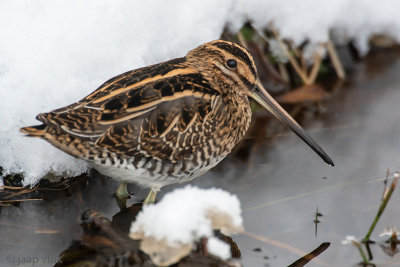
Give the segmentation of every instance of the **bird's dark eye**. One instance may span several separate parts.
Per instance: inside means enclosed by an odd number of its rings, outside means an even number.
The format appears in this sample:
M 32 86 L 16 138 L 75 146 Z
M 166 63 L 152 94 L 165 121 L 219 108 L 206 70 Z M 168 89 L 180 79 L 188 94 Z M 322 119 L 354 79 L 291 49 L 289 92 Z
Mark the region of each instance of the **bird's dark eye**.
M 226 63 L 227 67 L 229 67 L 231 69 L 235 69 L 237 66 L 237 61 L 233 59 L 229 59 L 229 61 L 228 59 Z

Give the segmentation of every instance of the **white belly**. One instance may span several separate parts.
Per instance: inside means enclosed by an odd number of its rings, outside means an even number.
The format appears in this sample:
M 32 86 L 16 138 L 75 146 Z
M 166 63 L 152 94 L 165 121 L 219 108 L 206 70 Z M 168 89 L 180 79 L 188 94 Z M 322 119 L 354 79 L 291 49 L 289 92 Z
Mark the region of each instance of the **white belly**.
M 144 159 L 137 164 L 137 168 L 128 161 L 124 161 L 122 164 L 112 165 L 108 161 L 106 164 L 92 163 L 92 167 L 94 168 L 104 175 L 121 182 L 134 183 L 146 188 L 151 188 L 157 191 L 162 187 L 171 184 L 187 182 L 203 174 L 218 164 L 224 157 L 212 158 L 209 164 L 203 163 L 197 166 L 190 163 L 186 163 L 186 168 L 183 172 L 183 163 L 178 163 L 173 166 L 173 172 L 169 173 L 162 171 L 162 162 L 155 160 L 151 162 L 153 168 L 151 171 L 145 165 L 144 167 L 145 161 Z

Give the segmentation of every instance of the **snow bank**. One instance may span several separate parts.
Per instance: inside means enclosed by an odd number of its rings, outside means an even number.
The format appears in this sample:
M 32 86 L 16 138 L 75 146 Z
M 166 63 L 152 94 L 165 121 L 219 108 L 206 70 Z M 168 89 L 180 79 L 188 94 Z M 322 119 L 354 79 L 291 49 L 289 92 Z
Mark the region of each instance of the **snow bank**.
M 0 123 L 0 165 L 8 172 L 25 172 L 25 184 L 34 184 L 49 171 L 59 175 L 77 175 L 87 170 L 87 166 L 84 162 L 76 160 L 53 147 L 45 141 L 23 137 L 18 128 L 23 126 L 39 124 L 35 119 L 37 114 L 61 107 L 80 99 L 94 90 L 104 81 L 120 73 L 146 65 L 185 55 L 187 51 L 202 43 L 219 38 L 229 15 L 231 1 L 147 1 L 143 2 L 114 0 L 113 1 L 99 0 L 79 1 L 73 0 L 44 1 L 5 0 L 0 2 Z
M 240 203 L 238 197 L 220 189 L 202 189 L 195 187 L 187 186 L 176 190 L 166 195 L 158 204 L 144 206 L 143 210 L 139 213 L 132 225 L 130 231 L 130 237 L 134 239 L 142 239 L 141 244 L 141 249 L 149 255 L 156 264 L 164 265 L 167 260 L 169 265 L 177 261 L 188 254 L 193 247 L 194 243 L 204 237 L 210 238 L 208 244 L 209 248 L 209 252 L 224 259 L 230 258 L 230 249 L 228 245 L 216 239 L 213 234 L 213 229 L 219 229 L 226 234 L 232 234 L 243 230 Z
M 39 123 L 34 119 L 38 113 L 52 110 L 78 100 L 92 91 L 108 78 L 128 70 L 180 56 L 200 44 L 218 38 L 226 25 L 233 32 L 237 31 L 248 18 L 258 28 L 264 28 L 272 21 L 283 37 L 292 39 L 297 45 L 308 37 L 313 43 L 327 41 L 329 30 L 335 30 L 335 35 L 344 38 L 354 38 L 362 53 L 369 49 L 366 41 L 371 33 L 386 33 L 400 41 L 400 2 L 396 0 L 339 0 L 327 2 L 315 0 L 292 1 L 288 0 L 226 0 L 182 1 L 176 0 L 164 1 L 90 0 L 86 1 L 68 0 L 40 0 L 36 1 L 20 0 L 2 0 L 0 4 L 0 123 L 0 165 L 8 172 L 25 172 L 25 184 L 32 184 L 49 172 L 61 175 L 77 175 L 87 170 L 87 164 L 72 158 L 43 141 L 24 138 L 18 131 L 19 127 Z

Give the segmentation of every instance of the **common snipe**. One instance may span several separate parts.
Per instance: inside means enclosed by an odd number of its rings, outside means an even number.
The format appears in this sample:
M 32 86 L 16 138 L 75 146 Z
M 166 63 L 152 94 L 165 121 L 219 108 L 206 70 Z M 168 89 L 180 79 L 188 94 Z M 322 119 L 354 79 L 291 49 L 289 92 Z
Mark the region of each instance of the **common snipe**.
M 124 73 L 109 80 L 88 96 L 73 104 L 47 113 L 41 113 L 36 117 L 44 124 L 37 126 L 23 127 L 21 131 L 30 136 L 43 138 L 63 151 L 88 162 L 101 173 L 122 182 L 117 195 L 125 201 L 127 196 L 126 183 L 135 183 L 151 189 L 145 203 L 154 201 L 156 192 L 165 185 L 186 182 L 204 173 L 221 161 L 243 137 L 249 127 L 251 119 L 251 110 L 248 96 L 252 98 L 290 128 L 302 139 L 328 164 L 333 165 L 332 161 L 322 149 L 272 98 L 259 82 L 253 58 L 246 49 L 235 43 L 217 40 L 202 45 L 188 52 L 186 56 Z

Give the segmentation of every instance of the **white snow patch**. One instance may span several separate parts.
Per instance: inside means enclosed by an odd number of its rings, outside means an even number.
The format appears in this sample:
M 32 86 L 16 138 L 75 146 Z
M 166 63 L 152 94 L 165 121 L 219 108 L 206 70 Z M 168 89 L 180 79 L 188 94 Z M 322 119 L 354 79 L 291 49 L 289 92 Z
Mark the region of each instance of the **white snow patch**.
M 388 34 L 396 40 L 400 41 L 400 0 L 339 0 L 333 1 L 305 0 L 301 1 L 281 0 L 208 0 L 198 1 L 162 0 L 137 1 L 117 0 L 113 1 L 101 0 L 80 1 L 76 0 L 40 0 L 36 1 L 22 0 L 2 0 L 0 4 L 0 99 L 0 164 L 7 172 L 22 172 L 26 174 L 25 184 L 34 184 L 49 171 L 59 175 L 77 175 L 87 170 L 86 163 L 74 159 L 41 140 L 35 140 L 23 137 L 18 130 L 22 126 L 38 124 L 35 118 L 37 114 L 67 105 L 80 99 L 91 92 L 106 80 L 120 73 L 143 66 L 185 55 L 187 51 L 205 42 L 217 39 L 227 25 L 232 32 L 237 31 L 246 20 L 251 20 L 257 29 L 263 29 L 272 22 L 283 38 L 292 39 L 296 45 L 308 38 L 311 42 L 310 47 L 318 47 L 317 43 L 328 41 L 330 31 L 334 32 L 337 40 L 345 41 L 352 37 L 362 53 L 368 52 L 368 39 L 372 33 Z
M 0 166 L 5 169 L 5 174 L 12 172 L 25 172 L 24 185 L 34 184 L 42 177 L 49 172 L 59 175 L 74 176 L 86 171 L 88 167 L 83 161 L 77 160 L 52 146 L 45 141 L 24 137 L 19 131 L 20 127 L 40 124 L 35 118 L 37 114 L 65 106 L 86 96 L 109 78 L 129 70 L 177 57 L 185 56 L 186 52 L 202 43 L 219 38 L 227 20 L 232 3 L 228 0 L 216 1 L 211 0 L 197 1 L 156 1 L 152 0 L 143 2 L 118 0 L 113 1 L 101 0 L 80 1 L 76 0 L 39 0 L 34 2 L 26 0 L 5 0 L 0 2 L 0 85 Z
M 213 237 L 212 237 L 208 239 L 207 244 L 207 248 L 208 252 L 224 260 L 231 258 L 231 251 L 229 245 L 217 238 Z
M 203 236 L 211 239 L 211 252 L 224 259 L 230 257 L 226 251 L 226 247 L 216 241 L 213 233 L 213 229 L 219 229 L 226 234 L 233 234 L 243 230 L 240 203 L 236 196 L 220 189 L 202 189 L 190 186 L 187 186 L 183 188 L 175 190 L 167 195 L 157 204 L 144 206 L 142 211 L 137 215 L 136 220 L 132 223 L 130 231 L 130 237 L 137 239 L 142 239 L 141 249 L 151 256 L 152 254 L 159 255 L 163 252 L 168 251 L 168 253 L 164 253 L 162 258 L 171 253 L 172 250 L 189 253 L 195 242 L 200 240 Z M 151 245 L 146 248 L 144 244 L 148 244 L 150 239 Z M 215 252 L 221 247 L 221 252 Z M 181 258 L 185 255 L 179 254 Z M 155 244 L 160 247 L 155 248 Z M 174 257 L 174 255 L 169 255 L 169 257 Z
M 177 189 L 167 195 L 159 202 L 153 205 L 146 205 L 136 218 L 135 222 L 131 226 L 131 232 L 143 232 L 145 237 L 153 237 L 160 240 L 165 239 L 172 245 L 180 243 L 186 244 L 190 244 L 198 240 L 202 237 L 209 237 L 213 236 L 214 222 L 212 217 L 216 215 L 221 215 L 226 216 L 231 221 L 226 221 L 225 227 L 219 228 L 224 232 L 229 233 L 234 233 L 241 229 L 243 221 L 241 214 L 240 202 L 236 196 L 220 189 L 202 189 L 188 185 L 183 188 Z

